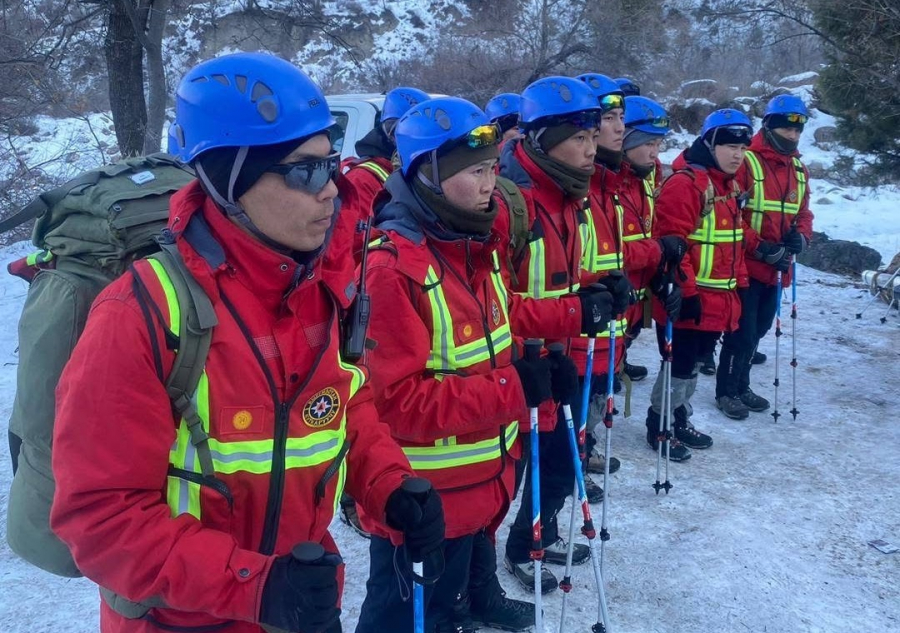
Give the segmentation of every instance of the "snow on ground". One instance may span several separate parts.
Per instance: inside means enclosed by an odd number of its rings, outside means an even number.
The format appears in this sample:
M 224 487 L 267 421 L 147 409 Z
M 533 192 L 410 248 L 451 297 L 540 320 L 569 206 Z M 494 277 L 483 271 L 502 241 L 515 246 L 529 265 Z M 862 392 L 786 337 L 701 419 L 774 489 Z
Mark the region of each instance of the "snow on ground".
M 763 631 L 770 633 L 882 633 L 900 630 L 899 554 L 884 555 L 866 543 L 879 537 L 900 545 L 900 496 L 894 483 L 900 477 L 897 374 L 900 363 L 900 320 L 895 309 L 881 325 L 885 304 L 877 303 L 859 321 L 854 318 L 869 294 L 847 279 L 800 267 L 797 331 L 797 421 L 792 420 L 790 353 L 793 337 L 788 305 L 784 306 L 785 335 L 780 340 L 779 423 L 762 413 L 742 422 L 728 421 L 713 408 L 714 378 L 702 376 L 695 400 L 695 425 L 715 438 L 713 449 L 695 452 L 690 462 L 669 466 L 674 489 L 667 497 L 653 494 L 656 457 L 645 445 L 643 420 L 651 386 L 650 379 L 634 385 L 631 419 L 616 418 L 611 442 L 624 466 L 610 481 L 609 531 L 605 564 L 611 624 L 615 633 L 675 633 Z M 89 581 L 57 578 L 31 567 L 13 555 L 2 538 L 0 542 L 0 631 L 7 633 L 96 632 L 99 614 L 95 590 Z M 5 274 L 0 277 L 0 425 L 8 420 L 14 395 L 17 319 L 26 291 L 25 284 Z M 333 529 L 348 565 L 343 619 L 345 630 L 352 631 L 359 613 L 367 570 L 367 543 L 336 520 Z M 568 631 L 587 631 L 597 616 L 590 565 L 575 568 Z M 776 339 L 770 334 L 760 348 L 770 356 L 767 363 L 754 369 L 751 381 L 756 392 L 772 399 Z M 630 361 L 656 367 L 653 334 L 644 333 L 632 348 Z M 5 525 L 6 498 L 11 476 L 6 445 L 0 451 L 0 525 Z M 544 597 L 547 630 L 557 630 L 561 593 Z M 499 578 L 513 598 L 528 599 L 528 594 L 501 568 Z M 29 251 L 27 242 L 0 251 L 0 266 Z M 562 512 L 561 533 L 567 532 L 569 506 Z M 507 527 L 499 534 L 501 553 Z M 593 510 L 599 523 L 600 505 Z

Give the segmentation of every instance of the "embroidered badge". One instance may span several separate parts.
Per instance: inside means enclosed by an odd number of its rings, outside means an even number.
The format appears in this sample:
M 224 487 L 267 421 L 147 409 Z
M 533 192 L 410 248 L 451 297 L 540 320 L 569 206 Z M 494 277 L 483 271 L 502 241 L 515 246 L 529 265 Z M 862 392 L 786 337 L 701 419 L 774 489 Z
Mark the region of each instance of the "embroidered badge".
M 327 425 L 334 420 L 337 415 L 340 408 L 340 398 L 338 393 L 334 388 L 328 387 L 313 395 L 306 403 L 303 410 L 303 417 L 304 423 L 311 427 L 316 428 L 322 427 Z
M 603 251 L 608 251 L 610 247 L 609 243 L 604 241 L 602 245 Z
M 651 221 L 650 217 L 648 217 L 644 219 L 644 231 L 648 233 L 650 232 L 651 228 Z
M 246 430 L 252 425 L 253 417 L 250 411 L 244 409 L 236 412 L 232 418 L 232 426 L 237 430 Z
M 798 195 L 796 190 L 792 190 L 789 194 L 788 199 L 790 202 L 794 203 L 797 201 Z
M 463 328 L 463 335 L 466 339 L 467 338 L 471 336 L 473 331 L 472 326 L 467 324 Z
M 500 322 L 501 315 L 499 307 L 496 302 L 497 301 L 492 300 L 491 305 L 491 311 L 493 323 L 496 327 Z
M 629 222 L 629 223 L 627 226 L 627 227 L 629 231 L 633 231 L 635 228 L 635 227 L 634 223 Z

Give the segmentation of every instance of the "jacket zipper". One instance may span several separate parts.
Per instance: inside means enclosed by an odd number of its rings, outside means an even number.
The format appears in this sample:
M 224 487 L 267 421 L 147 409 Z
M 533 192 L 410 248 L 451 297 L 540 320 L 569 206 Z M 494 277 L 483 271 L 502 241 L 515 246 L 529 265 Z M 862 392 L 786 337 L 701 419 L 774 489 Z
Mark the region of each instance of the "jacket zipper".
M 201 474 L 170 466 L 169 469 L 169 475 L 181 479 L 203 486 L 211 488 L 221 495 L 228 503 L 229 509 L 233 509 L 233 497 L 227 485 L 221 480 L 214 477 L 206 477 Z

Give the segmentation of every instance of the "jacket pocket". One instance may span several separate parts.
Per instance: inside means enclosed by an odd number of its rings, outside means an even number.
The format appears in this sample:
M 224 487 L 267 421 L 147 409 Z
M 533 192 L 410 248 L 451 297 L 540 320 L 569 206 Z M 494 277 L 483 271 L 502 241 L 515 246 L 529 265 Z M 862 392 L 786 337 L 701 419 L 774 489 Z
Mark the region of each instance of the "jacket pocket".
M 232 534 L 234 509 L 234 500 L 230 489 L 223 480 L 178 468 L 170 465 L 168 471 L 168 483 L 167 500 L 173 515 L 190 514 L 199 520 L 206 527 Z

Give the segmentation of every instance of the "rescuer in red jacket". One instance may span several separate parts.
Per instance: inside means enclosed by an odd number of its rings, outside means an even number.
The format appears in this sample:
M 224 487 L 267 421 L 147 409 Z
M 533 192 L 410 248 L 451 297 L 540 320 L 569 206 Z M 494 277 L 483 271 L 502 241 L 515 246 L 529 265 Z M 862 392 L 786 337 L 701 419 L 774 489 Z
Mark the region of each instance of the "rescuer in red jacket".
M 512 257 L 517 279 L 513 289 L 530 298 L 557 297 L 580 290 L 588 223 L 584 208 L 594 168 L 593 160 L 596 150 L 593 137 L 600 115 L 600 106 L 590 89 L 576 78 L 546 77 L 528 86 L 521 95 L 520 122 L 526 137 L 506 141 L 501 155 L 500 175 L 512 180 L 521 190 L 527 204 L 529 236 L 526 246 Z M 558 422 L 553 432 L 541 432 L 541 515 L 543 522 L 544 561 L 554 564 L 565 564 L 567 545 L 559 536 L 556 515 L 573 489 L 574 477 L 566 425 Z M 529 553 L 532 541 L 530 496 L 525 494 L 506 544 L 506 565 L 524 586 L 534 589 L 534 572 Z M 543 592 L 552 591 L 559 584 L 547 567 L 543 567 L 540 581 Z M 575 544 L 573 555 L 574 563 L 583 563 L 590 557 L 587 546 Z M 614 313 L 623 312 L 628 296 L 614 296 Z M 507 214 L 498 217 L 497 226 L 501 234 L 508 230 L 510 219 Z M 608 324 L 599 324 L 590 335 L 602 335 Z M 576 398 L 572 408 L 576 420 L 579 416 L 580 399 Z M 530 486 L 530 474 L 528 470 L 524 486 Z M 584 361 L 580 360 L 582 374 Z
M 377 204 L 379 239 L 373 240 L 366 268 L 372 299 L 372 349 L 367 358 L 376 388 L 376 406 L 418 474 L 427 476 L 442 496 L 447 526 L 444 554 L 445 570 L 439 581 L 426 589 L 426 631 L 471 631 L 473 622 L 507 630 L 524 630 L 534 624 L 534 606 L 506 598 L 496 576 L 495 534 L 512 501 L 515 475 L 514 461 L 520 457 L 519 428 L 528 428 L 527 406 L 538 406 L 562 389 L 573 394 L 577 384 L 576 370 L 568 358 L 558 364 L 523 359 L 517 337 L 543 335 L 564 337 L 582 332 L 582 318 L 601 303 L 611 305 L 608 291 L 536 300 L 519 296 L 506 285 L 502 235 L 492 230 L 500 202 L 494 195 L 500 131 L 477 106 L 460 98 L 442 97 L 413 106 L 395 130 L 402 169 L 387 181 L 386 194 Z M 386 630 L 411 631 L 411 605 L 403 600 L 395 560 L 402 559 L 385 530 L 362 515 L 363 524 L 372 529 L 371 571 L 357 633 Z
M 346 267 L 328 268 L 320 257 L 335 216 L 337 157 L 326 134 L 333 121 L 321 91 L 298 68 L 272 55 L 239 53 L 202 63 L 186 75 L 177 92 L 172 152 L 195 167 L 199 179 L 173 196 L 165 241 L 176 248 L 187 273 L 211 302 L 216 318 L 204 372 L 185 419 L 176 419 L 165 385 L 179 342 L 180 306 L 169 276 L 154 262 L 143 260 L 99 296 L 59 385 L 53 457 L 57 487 L 51 517 L 52 528 L 70 548 L 80 570 L 104 589 L 100 629 L 106 633 L 226 630 L 243 633 L 263 633 L 262 625 L 304 633 L 339 632 L 342 562 L 328 530 L 342 488 L 346 486 L 369 512 L 393 527 L 419 558 L 440 548 L 445 527 L 438 495 L 414 496 L 399 486 L 413 471 L 377 415 L 365 370 L 342 359 L 339 321 L 353 299 L 355 284 Z M 291 555 L 293 546 L 306 541 L 323 555 L 303 561 Z
M 809 208 L 808 172 L 801 161 L 797 146 L 809 113 L 802 99 L 792 95 L 780 95 L 773 98 L 767 106 L 762 127 L 753 138 L 736 179 L 749 199 L 743 211 L 749 287 L 740 291 L 741 313 L 738 330 L 725 335 L 720 354 L 716 393 L 718 406 L 726 416 L 735 419 L 746 419 L 750 411 L 761 412 L 770 408 L 768 400 L 754 393 L 750 386 L 750 368 L 759 343 L 772 325 L 780 296 L 780 290 L 791 285 L 791 257 L 801 252 L 811 240 L 813 216 Z
M 663 185 L 656 207 L 656 224 L 653 230 L 656 236 L 676 235 L 687 240 L 688 248 L 680 267 L 669 279 L 680 285 L 682 294 L 679 318 L 673 323 L 672 407 L 674 414 L 670 460 L 682 462 L 691 456 L 690 449 L 704 449 L 712 446 L 712 438 L 696 429 L 690 421 L 692 410 L 690 401 L 697 384 L 695 364 L 698 357 L 713 346 L 721 334 L 737 329 L 740 307 L 737 289 L 749 285 L 744 260 L 743 225 L 740 206 L 740 191 L 734 176 L 740 167 L 752 134 L 752 127 L 748 118 L 736 109 L 716 110 L 705 119 L 700 137 L 672 163 L 674 172 Z M 646 422 L 648 444 L 656 450 L 662 404 L 662 371 L 653 388 Z M 663 350 L 666 313 L 662 302 L 654 300 L 654 316 L 661 355 Z

